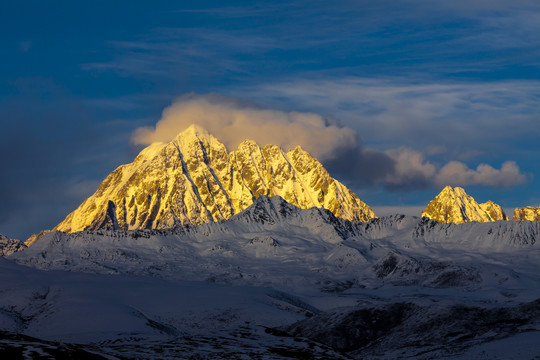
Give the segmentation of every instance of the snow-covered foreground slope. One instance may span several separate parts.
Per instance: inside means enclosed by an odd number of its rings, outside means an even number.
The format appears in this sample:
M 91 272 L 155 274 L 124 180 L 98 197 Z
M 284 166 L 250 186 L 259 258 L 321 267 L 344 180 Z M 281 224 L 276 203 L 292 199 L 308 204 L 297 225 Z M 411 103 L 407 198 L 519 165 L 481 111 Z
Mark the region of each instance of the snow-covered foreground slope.
M 15 358 L 24 354 L 29 358 L 94 358 L 98 359 L 137 358 L 200 358 L 198 354 L 215 358 L 239 358 L 244 357 L 278 359 L 280 350 L 304 351 L 317 358 L 343 358 L 325 345 L 308 346 L 308 342 L 301 344 L 295 343 L 292 338 L 277 337 L 267 332 L 265 328 L 282 326 L 306 317 L 317 310 L 294 296 L 270 289 L 251 287 L 217 285 L 201 282 L 188 282 L 168 281 L 145 277 L 102 275 L 55 271 L 47 272 L 23 267 L 0 257 L 0 354 L 11 354 Z
M 293 289 L 298 285 L 312 286 L 313 281 L 318 282 L 327 277 L 326 272 L 336 279 L 349 275 L 348 267 L 358 265 L 370 266 L 362 252 L 368 253 L 369 243 L 355 243 L 349 246 L 342 243 L 354 235 L 355 228 L 350 222 L 337 218 L 327 210 L 315 208 L 304 210 L 297 208 L 278 197 L 270 198 L 262 196 L 249 209 L 227 221 L 171 230 L 102 231 L 72 233 L 51 232 L 46 234 L 21 255 L 12 257 L 16 262 L 44 269 L 58 269 L 102 273 L 124 273 L 156 276 L 175 279 L 203 280 L 227 283 L 264 285 L 281 284 L 285 289 L 289 284 Z M 321 271 L 323 276 L 312 276 Z
M 507 340 L 507 345 L 515 348 L 501 359 L 535 359 L 540 353 L 540 300 L 514 306 L 482 306 L 442 300 L 435 303 L 397 302 L 381 305 L 339 309 L 316 315 L 282 329 L 293 336 L 307 337 L 342 351 L 355 358 L 416 359 L 433 359 L 461 357 L 466 353 L 482 353 L 474 348 L 479 348 L 483 350 L 484 359 L 500 359 L 501 353 L 486 353 L 487 344 L 505 339 L 522 338 L 524 334 L 535 340 L 525 344 L 513 343 Z M 522 357 L 526 354 L 531 357 Z
M 540 333 L 540 303 L 536 301 L 521 303 L 511 296 L 505 301 L 479 296 L 471 290 L 456 293 L 447 289 L 430 289 L 387 285 L 377 289 L 357 289 L 339 294 L 322 293 L 309 295 L 288 293 L 260 287 L 219 285 L 206 282 L 175 281 L 126 275 L 87 274 L 57 271 L 45 271 L 24 267 L 0 257 L 0 353 L 17 358 L 25 358 L 158 359 L 286 359 L 295 358 L 318 359 L 338 359 L 451 358 L 470 353 L 500 355 L 488 349 L 504 341 L 506 346 L 521 345 L 513 352 L 516 356 L 527 354 L 531 359 L 540 354 L 537 338 Z M 520 342 L 512 345 L 513 338 Z
M 1 329 L 51 340 L 83 341 L 91 348 L 116 354 L 127 349 L 181 349 L 187 354 L 207 354 L 215 347 L 215 358 L 239 357 L 258 358 L 339 358 L 338 352 L 357 358 L 438 358 L 460 356 L 493 342 L 540 334 L 538 301 L 540 294 L 539 245 L 540 223 L 502 221 L 478 224 L 441 224 L 429 219 L 398 215 L 372 220 L 366 223 L 354 223 L 335 217 L 330 211 L 316 208 L 300 209 L 276 197 L 261 197 L 245 211 L 225 221 L 169 230 L 104 231 L 71 233 L 49 232 L 25 250 L 7 257 L 21 264 L 48 270 L 68 270 L 72 273 L 44 272 L 11 264 L 17 271 L 1 271 L 6 276 L 0 298 L 2 311 L 12 322 Z M 103 309 L 103 318 L 86 314 L 70 328 L 59 325 L 76 314 L 75 309 L 65 316 L 62 308 Z M 540 356 L 540 342 L 528 342 L 527 352 Z M 42 285 L 58 279 L 61 285 Z M 143 339 L 136 344 L 129 337 Z M 36 277 L 35 282 L 19 281 Z

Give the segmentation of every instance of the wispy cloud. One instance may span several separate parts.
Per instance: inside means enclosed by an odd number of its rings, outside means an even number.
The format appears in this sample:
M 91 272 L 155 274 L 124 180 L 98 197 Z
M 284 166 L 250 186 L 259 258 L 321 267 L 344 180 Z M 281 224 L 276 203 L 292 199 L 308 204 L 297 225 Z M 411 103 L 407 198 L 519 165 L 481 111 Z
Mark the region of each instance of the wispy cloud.
M 112 71 L 125 76 L 149 79 L 175 79 L 178 84 L 190 83 L 189 91 L 199 91 L 198 84 L 205 84 L 203 92 L 213 91 L 271 106 L 285 114 L 295 111 L 321 114 L 322 119 L 336 118 L 364 140 L 342 152 L 356 163 L 354 167 L 328 157 L 326 166 L 363 186 L 383 185 L 388 188 L 408 191 L 422 186 L 437 187 L 444 183 L 457 185 L 478 184 L 496 187 L 512 186 L 528 180 L 521 156 L 540 151 L 536 141 L 540 136 L 537 116 L 540 112 L 540 80 L 518 80 L 527 77 L 527 70 L 539 73 L 540 2 L 517 0 L 511 3 L 501 0 L 458 0 L 450 2 L 435 2 L 427 0 L 398 0 L 393 2 L 349 1 L 346 6 L 320 1 L 290 5 L 278 2 L 241 7 L 233 6 L 180 9 L 175 13 L 191 18 L 188 27 L 159 26 L 147 33 L 121 39 L 111 39 L 112 60 L 83 65 L 86 69 Z
M 382 149 L 399 145 L 419 149 L 446 148 L 447 159 L 455 159 L 460 154 L 480 154 L 496 150 L 506 150 L 508 144 L 515 143 L 514 149 L 530 143 L 540 136 L 537 115 L 540 111 L 540 81 L 502 81 L 480 82 L 442 80 L 438 82 L 421 78 L 366 78 L 350 76 L 330 76 L 318 78 L 286 80 L 249 87 L 236 91 L 236 95 L 276 105 L 284 103 L 302 109 L 308 109 L 339 118 L 346 125 L 359 130 L 367 143 Z
M 323 69 L 345 67 L 364 74 L 401 74 L 421 71 L 436 74 L 499 71 L 510 65 L 537 66 L 540 8 L 532 1 L 517 1 L 510 5 L 497 1 L 465 1 L 441 2 L 409 0 L 392 2 L 352 1 L 346 6 L 319 1 L 291 3 L 264 3 L 241 7 L 235 6 L 177 9 L 180 24 L 185 17 L 191 26 L 168 26 L 156 27 L 150 32 L 119 39 L 111 39 L 109 44 L 114 53 L 112 59 L 84 64 L 83 69 L 111 70 L 128 76 L 173 76 L 183 69 L 189 75 L 195 73 L 206 79 L 222 74 L 240 76 L 248 74 L 258 79 L 270 76 L 276 71 L 281 74 L 296 71 L 302 67 Z M 199 20 L 200 26 L 192 19 L 193 15 Z
M 135 40 L 124 41 L 116 40 L 109 41 L 109 46 L 114 50 L 115 56 L 111 61 L 87 63 L 80 65 L 86 70 L 114 71 L 126 76 L 146 77 L 150 76 L 165 77 L 177 76 L 184 77 L 194 76 L 205 77 L 234 73 L 241 74 L 246 71 L 245 64 L 251 59 L 260 56 L 271 49 L 279 47 L 270 35 L 252 34 L 241 31 L 201 28 L 156 28 L 153 32 Z

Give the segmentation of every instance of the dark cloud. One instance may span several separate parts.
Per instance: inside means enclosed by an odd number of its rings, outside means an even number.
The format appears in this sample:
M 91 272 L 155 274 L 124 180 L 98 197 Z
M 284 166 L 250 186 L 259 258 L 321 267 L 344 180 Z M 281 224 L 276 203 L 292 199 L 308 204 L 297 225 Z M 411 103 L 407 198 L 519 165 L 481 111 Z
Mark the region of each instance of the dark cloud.
M 383 152 L 362 148 L 364 147 L 361 146 L 340 151 L 336 156 L 323 162 L 323 164 L 332 176 L 337 178 L 347 184 L 357 188 L 370 187 L 380 185 L 383 180 L 395 172 L 396 163 L 393 159 Z
M 0 102 L 0 116 L 3 126 L 0 136 L 0 166 L 2 170 L 0 178 L 0 232 L 8 236 L 24 239 L 32 233 L 53 227 L 95 190 L 98 181 L 119 164 L 118 155 L 105 153 L 109 149 L 105 146 L 111 137 L 118 137 L 118 134 L 101 132 L 102 128 L 91 116 L 82 101 L 67 93 L 53 82 L 42 78 L 31 78 L 17 81 L 14 85 L 16 95 L 2 98 Z M 124 147 L 128 144 L 126 135 Z
M 433 188 L 442 188 L 447 185 L 456 186 L 467 186 L 480 185 L 498 188 L 506 188 L 526 183 L 531 179 L 530 175 L 523 173 L 515 161 L 505 161 L 499 170 L 487 164 L 479 164 L 476 169 L 469 168 L 465 163 L 458 161 L 451 161 L 442 165 L 428 161 L 424 154 L 409 148 L 403 147 L 382 152 L 359 146 L 337 153 L 335 157 L 325 161 L 324 164 L 331 174 L 355 188 L 382 186 L 389 191 L 408 192 Z

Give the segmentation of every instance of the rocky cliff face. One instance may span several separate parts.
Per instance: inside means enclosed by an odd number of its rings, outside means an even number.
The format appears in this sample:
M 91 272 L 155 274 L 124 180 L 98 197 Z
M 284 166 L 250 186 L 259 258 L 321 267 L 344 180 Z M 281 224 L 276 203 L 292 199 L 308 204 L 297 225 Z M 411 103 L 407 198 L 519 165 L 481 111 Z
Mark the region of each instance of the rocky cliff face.
M 513 220 L 521 220 L 536 221 L 540 221 L 540 207 L 535 208 L 533 207 L 527 207 L 523 208 L 515 208 L 513 216 Z
M 457 187 L 454 188 L 447 186 L 430 202 L 422 214 L 423 217 L 427 217 L 442 223 L 454 223 L 458 224 L 476 221 L 477 222 L 487 222 L 501 220 L 509 220 L 501 207 L 491 201 L 481 204 L 477 203 L 472 197 L 467 194 L 463 188 Z
M 491 220 L 488 221 L 506 220 L 510 220 L 506 214 L 500 205 L 496 204 L 492 201 L 488 201 L 488 202 L 480 204 L 479 205 L 482 210 L 484 210 Z
M 261 148 L 254 141 L 246 140 L 235 150 L 229 153 L 224 145 L 202 128 L 192 125 L 169 143 L 155 143 L 143 150 L 131 164 L 123 165 L 112 172 L 103 182 L 95 193 L 87 199 L 54 229 L 66 232 L 102 229 L 133 229 L 168 228 L 184 224 L 197 224 L 226 219 L 248 207 L 261 195 L 280 196 L 288 202 L 301 208 L 320 207 L 328 209 L 336 216 L 355 221 L 365 221 L 376 217 L 372 210 L 344 185 L 332 178 L 320 163 L 299 147 L 285 153 L 279 146 L 267 145 Z

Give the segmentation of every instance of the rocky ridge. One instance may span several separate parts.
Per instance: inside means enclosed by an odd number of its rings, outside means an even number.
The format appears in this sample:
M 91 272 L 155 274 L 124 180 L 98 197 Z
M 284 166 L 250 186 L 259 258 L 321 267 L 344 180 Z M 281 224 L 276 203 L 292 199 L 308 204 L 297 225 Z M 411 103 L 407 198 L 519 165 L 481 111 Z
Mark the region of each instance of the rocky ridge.
M 12 254 L 16 252 L 24 250 L 26 247 L 24 243 L 19 240 L 15 239 L 11 239 L 1 234 L 0 235 L 0 257 L 4 257 Z
M 452 188 L 451 186 L 446 186 L 428 205 L 422 213 L 422 217 L 427 217 L 441 223 L 453 223 L 458 224 L 470 222 L 488 222 L 502 220 L 509 220 L 503 209 L 498 205 L 490 201 L 480 204 L 475 201 L 474 198 L 467 194 L 463 188 L 459 187 Z
M 260 196 L 280 196 L 288 202 L 303 209 L 314 207 L 327 209 L 339 217 L 354 221 L 366 221 L 376 217 L 373 211 L 350 190 L 329 175 L 322 164 L 301 148 L 297 147 L 287 152 L 274 144 L 261 147 L 251 140 L 244 140 L 236 150 L 229 152 L 224 145 L 202 128 L 192 125 L 169 143 L 154 143 L 143 150 L 132 163 L 120 166 L 107 177 L 92 196 L 87 199 L 53 230 L 68 232 L 103 229 L 107 230 L 150 229 L 170 228 L 180 225 L 204 223 L 226 219 L 249 207 Z
M 532 207 L 528 206 L 530 207 L 520 208 L 515 208 L 513 216 L 513 220 L 519 220 L 536 221 L 540 221 L 540 207 Z

